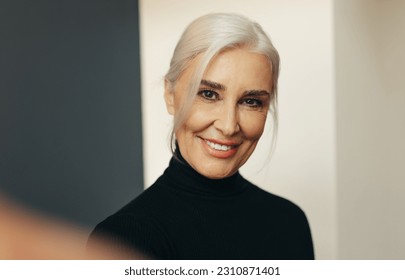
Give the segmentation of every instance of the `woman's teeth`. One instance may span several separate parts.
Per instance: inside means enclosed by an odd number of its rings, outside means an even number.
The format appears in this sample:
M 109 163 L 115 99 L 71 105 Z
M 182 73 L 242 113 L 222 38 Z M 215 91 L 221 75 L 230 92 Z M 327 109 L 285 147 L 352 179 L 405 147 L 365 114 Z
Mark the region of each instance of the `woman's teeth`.
M 212 148 L 216 150 L 225 151 L 231 150 L 232 146 L 223 145 L 211 142 L 207 140 L 205 140 L 208 145 Z

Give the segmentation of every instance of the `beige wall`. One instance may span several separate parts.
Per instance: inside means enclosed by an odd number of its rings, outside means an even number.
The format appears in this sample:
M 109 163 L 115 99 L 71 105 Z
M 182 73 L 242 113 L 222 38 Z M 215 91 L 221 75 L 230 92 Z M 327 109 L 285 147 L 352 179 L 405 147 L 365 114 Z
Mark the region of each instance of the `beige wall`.
M 171 55 L 175 45 L 186 25 L 198 16 L 211 12 L 234 12 L 241 13 L 259 22 L 269 34 L 280 53 L 282 59 L 279 95 L 280 127 L 276 152 L 269 165 L 263 165 L 267 161 L 269 136 L 264 135 L 253 157 L 241 172 L 250 180 L 267 190 L 292 200 L 303 208 L 309 218 L 315 243 L 316 258 L 325 259 L 336 258 L 337 229 L 335 167 L 335 106 L 333 80 L 334 76 L 333 43 L 333 18 L 332 1 L 318 0 L 252 0 L 248 1 L 236 0 L 144 0 L 140 1 L 141 21 L 142 83 L 145 173 L 145 187 L 151 185 L 167 166 L 170 156 L 167 146 L 167 136 L 170 129 L 171 119 L 166 112 L 163 101 L 163 77 L 168 68 Z
M 405 259 L 405 147 L 405 88 L 404 84 L 405 68 L 405 0 L 340 0 L 335 2 L 336 95 L 337 127 L 337 157 L 338 245 L 338 257 L 344 259 Z

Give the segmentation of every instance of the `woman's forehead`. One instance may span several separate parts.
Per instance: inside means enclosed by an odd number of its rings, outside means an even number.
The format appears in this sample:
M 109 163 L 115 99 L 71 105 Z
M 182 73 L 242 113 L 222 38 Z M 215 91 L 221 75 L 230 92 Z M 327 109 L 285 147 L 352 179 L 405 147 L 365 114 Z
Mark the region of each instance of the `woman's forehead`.
M 211 60 L 204 72 L 202 79 L 203 80 L 211 81 L 222 85 L 226 87 L 230 83 L 235 84 L 245 85 L 248 87 L 259 87 L 266 90 L 271 88 L 272 80 L 272 75 L 271 66 L 266 56 L 248 51 L 244 49 L 233 49 L 219 54 Z

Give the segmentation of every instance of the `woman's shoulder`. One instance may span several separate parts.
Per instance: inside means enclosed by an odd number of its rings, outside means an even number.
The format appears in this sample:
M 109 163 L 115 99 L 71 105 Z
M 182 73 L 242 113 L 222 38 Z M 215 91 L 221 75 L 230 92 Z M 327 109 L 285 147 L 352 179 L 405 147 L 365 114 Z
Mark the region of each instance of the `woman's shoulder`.
M 158 218 L 157 210 L 170 206 L 167 200 L 170 195 L 162 186 L 155 182 L 153 185 L 146 189 L 141 193 L 130 201 L 120 209 L 113 214 L 108 217 L 99 224 L 102 225 L 111 225 L 116 227 L 116 224 L 122 225 L 123 224 L 129 225 L 136 220 L 136 224 L 145 223 L 154 224 L 154 220 L 157 225 L 159 223 Z
M 126 251 L 131 255 L 143 256 L 146 258 L 155 258 L 157 255 L 164 259 L 171 255 L 171 251 L 170 240 L 165 232 L 161 227 L 160 224 L 151 217 L 136 215 L 132 213 L 125 213 L 117 212 L 104 220 L 97 225 L 92 232 L 89 238 L 88 244 L 91 244 L 93 240 L 103 240 L 114 246 L 112 248 L 120 249 L 122 251 Z M 136 254 L 131 254 L 132 251 Z
M 170 243 L 170 239 L 167 234 L 160 221 L 155 213 L 156 208 L 160 200 L 152 191 L 147 189 L 141 194 L 115 213 L 111 215 L 96 225 L 89 238 L 89 242 L 93 239 L 97 239 L 101 238 L 113 244 L 118 248 L 126 248 L 141 254 L 147 257 L 154 258 L 158 256 L 163 259 L 167 258 L 172 255 Z
M 284 257 L 287 259 L 289 258 L 296 259 L 314 259 L 314 254 L 310 226 L 306 215 L 302 208 L 290 200 L 265 190 L 249 182 L 252 195 L 252 199 L 253 203 L 256 207 L 257 212 L 263 219 L 263 213 L 264 213 L 266 221 L 273 225 L 277 225 L 277 228 L 283 233 L 283 237 L 288 240 L 286 252 L 290 252 L 292 254 Z M 302 255 L 297 253 L 302 252 Z
M 246 184 L 250 185 L 249 186 L 250 192 L 250 199 L 256 204 L 263 207 L 267 208 L 272 211 L 281 211 L 286 214 L 290 213 L 296 215 L 305 217 L 305 213 L 297 204 L 290 200 L 279 195 L 275 194 L 260 187 L 254 184 L 247 180 L 246 179 Z
M 148 256 L 155 257 L 159 251 L 159 258 L 165 258 L 166 255 L 170 255 L 170 241 L 162 225 L 159 213 L 163 207 L 168 207 L 165 197 L 165 191 L 161 189 L 159 185 L 154 184 L 145 190 L 138 196 L 132 200 L 119 210 L 96 225 L 91 234 L 88 241 L 100 237 L 113 243 L 119 247 L 124 248 L 133 248 Z

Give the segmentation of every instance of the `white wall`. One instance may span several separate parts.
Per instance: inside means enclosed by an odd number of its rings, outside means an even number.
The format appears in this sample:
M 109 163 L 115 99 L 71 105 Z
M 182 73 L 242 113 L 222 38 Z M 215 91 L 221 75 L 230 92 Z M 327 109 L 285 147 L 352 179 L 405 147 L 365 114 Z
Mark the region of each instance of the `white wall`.
M 337 148 L 337 180 L 339 217 L 338 221 L 339 249 L 338 257 L 344 259 L 405 259 L 405 169 L 405 88 L 404 84 L 405 62 L 405 0 L 335 0 L 336 64 Z
M 282 61 L 279 91 L 280 128 L 276 152 L 269 165 L 263 166 L 267 159 L 269 135 L 264 135 L 253 157 L 241 172 L 250 180 L 267 190 L 292 200 L 303 208 L 309 218 L 315 243 L 316 258 L 321 259 L 332 259 L 337 257 L 336 246 L 336 217 L 335 203 L 336 199 L 335 172 L 335 115 L 333 79 L 334 75 L 333 54 L 333 13 L 331 0 L 252 0 L 248 1 L 224 0 L 170 0 L 140 0 L 141 21 L 142 83 L 145 173 L 145 187 L 149 186 L 166 169 L 170 156 L 167 138 L 170 129 L 171 119 L 166 112 L 163 100 L 163 82 L 162 78 L 167 70 L 173 49 L 186 25 L 197 17 L 210 12 L 235 12 L 243 14 L 260 23 L 269 34 L 280 53 Z

